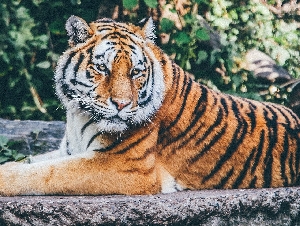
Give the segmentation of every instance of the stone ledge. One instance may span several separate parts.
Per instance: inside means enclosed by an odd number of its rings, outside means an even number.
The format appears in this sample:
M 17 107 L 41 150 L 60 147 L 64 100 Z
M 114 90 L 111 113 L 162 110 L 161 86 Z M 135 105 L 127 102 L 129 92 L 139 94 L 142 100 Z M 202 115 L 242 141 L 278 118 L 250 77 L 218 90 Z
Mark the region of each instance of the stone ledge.
M 42 121 L 34 121 L 28 120 L 24 121 L 16 120 L 8 120 L 0 118 L 0 135 L 8 138 L 12 141 L 18 142 L 18 150 L 26 155 L 33 155 L 46 152 L 52 151 L 58 149 L 59 145 L 64 134 L 65 123 L 60 121 L 48 121 L 50 122 Z
M 300 188 L 293 187 L 289 188 L 263 189 L 229 190 L 216 190 L 188 191 L 161 195 L 143 196 L 38 196 L 0 197 L 0 225 L 125 225 L 248 225 L 300 225 Z M 31 154 L 57 149 L 62 138 L 64 129 L 64 122 L 20 121 L 13 121 L 0 119 L 0 135 L 5 136 L 12 140 L 23 141 L 22 152 L 26 154 Z
M 167 194 L 144 196 L 125 196 L 121 195 L 111 196 L 36 196 L 0 197 L 0 225 L 116 225 L 300 225 L 300 188 L 278 188 L 276 189 L 217 190 L 189 191 Z

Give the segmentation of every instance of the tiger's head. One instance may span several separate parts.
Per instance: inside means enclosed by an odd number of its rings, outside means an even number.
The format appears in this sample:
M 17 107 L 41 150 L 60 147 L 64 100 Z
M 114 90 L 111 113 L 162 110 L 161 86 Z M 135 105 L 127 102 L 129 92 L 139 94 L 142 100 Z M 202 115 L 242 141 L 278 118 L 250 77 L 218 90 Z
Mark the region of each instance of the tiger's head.
M 105 132 L 122 132 L 135 125 L 150 121 L 152 116 L 160 107 L 163 101 L 165 88 L 163 71 L 162 66 L 151 46 L 153 46 L 154 30 L 152 19 L 149 19 L 142 28 L 130 24 L 120 23 L 110 19 L 101 19 L 91 23 L 89 25 L 82 19 L 72 15 L 67 21 L 66 28 L 69 38 L 69 43 L 70 47 L 59 59 L 55 74 L 56 90 L 57 94 L 68 111 L 76 108 L 82 114 L 87 114 L 99 125 L 99 129 Z

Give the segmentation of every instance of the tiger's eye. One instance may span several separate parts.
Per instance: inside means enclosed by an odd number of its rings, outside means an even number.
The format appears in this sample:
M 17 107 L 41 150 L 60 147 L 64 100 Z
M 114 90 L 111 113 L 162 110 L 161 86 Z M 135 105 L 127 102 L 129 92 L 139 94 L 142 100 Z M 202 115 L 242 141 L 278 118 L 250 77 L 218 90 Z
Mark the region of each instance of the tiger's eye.
M 134 68 L 131 73 L 132 73 L 133 76 L 137 75 L 142 71 L 140 69 Z
M 107 68 L 105 64 L 98 64 L 100 65 L 96 65 L 96 68 L 100 71 L 106 71 Z

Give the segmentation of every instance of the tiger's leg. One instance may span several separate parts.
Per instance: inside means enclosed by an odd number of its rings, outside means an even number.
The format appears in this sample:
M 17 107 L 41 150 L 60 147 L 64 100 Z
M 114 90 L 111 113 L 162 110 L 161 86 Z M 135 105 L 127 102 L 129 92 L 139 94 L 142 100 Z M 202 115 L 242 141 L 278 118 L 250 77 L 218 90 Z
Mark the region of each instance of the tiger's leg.
M 154 157 L 148 156 L 152 159 L 145 159 L 143 164 L 145 168 L 138 170 L 128 170 L 128 165 L 119 158 L 104 156 L 99 153 L 90 153 L 88 154 L 65 158 L 61 158 L 58 160 L 44 161 L 32 164 L 8 163 L 0 166 L 0 195 L 23 195 L 58 194 L 79 195 L 84 194 L 88 195 L 107 194 L 151 194 L 160 192 L 160 186 L 158 182 L 157 170 L 152 160 Z

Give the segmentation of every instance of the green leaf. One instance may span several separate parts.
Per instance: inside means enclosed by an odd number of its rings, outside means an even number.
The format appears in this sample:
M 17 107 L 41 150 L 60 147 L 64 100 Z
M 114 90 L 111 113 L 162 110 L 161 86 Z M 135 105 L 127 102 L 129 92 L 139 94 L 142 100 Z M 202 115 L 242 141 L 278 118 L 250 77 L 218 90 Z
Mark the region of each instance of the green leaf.
M 202 28 L 203 29 L 198 29 L 196 32 L 196 37 L 201 40 L 204 41 L 210 40 L 210 37 L 208 31 Z
M 170 33 L 175 26 L 175 25 L 174 21 L 171 20 L 166 18 L 162 18 L 162 20 L 160 22 L 161 31 L 164 33 Z
M 192 66 L 191 65 L 190 61 L 188 60 L 187 59 L 186 63 L 185 67 L 186 65 L 185 69 L 187 70 L 190 70 Z
M 132 9 L 136 6 L 137 6 L 138 2 L 138 0 L 123 0 L 123 6 L 127 9 L 131 10 Z
M 27 157 L 23 154 L 19 153 L 17 153 L 17 154 L 13 156 L 15 161 L 19 161 Z
M 240 86 L 243 81 L 242 77 L 238 75 L 233 75 L 235 76 L 231 76 L 233 77 L 231 78 L 233 82 L 237 87 Z
M 51 33 L 56 34 L 64 34 L 65 32 L 64 26 L 64 22 L 61 20 L 57 20 L 53 21 L 53 22 L 49 24 L 49 29 Z
M 10 157 L 4 156 L 0 156 L 0 164 L 2 164 L 10 160 Z
M 175 41 L 178 42 L 176 43 L 180 45 L 189 43 L 191 40 L 191 39 L 187 33 L 183 32 L 178 32 L 175 38 Z
M 39 6 L 40 3 L 42 3 L 42 0 L 34 0 L 32 1 L 34 5 Z
M 43 68 L 41 69 L 46 69 L 50 67 L 51 65 L 52 64 L 48 61 L 43 61 L 41 62 L 37 64 L 36 63 L 36 67 Z
M 1 136 L 0 137 L 0 146 L 3 147 L 6 145 L 7 145 L 7 144 L 9 140 L 7 137 Z
M 145 4 L 149 7 L 152 8 L 156 8 L 157 6 L 157 0 L 144 0 Z
M 3 153 L 4 156 L 11 157 L 13 154 L 13 150 L 7 149 L 5 149 L 5 151 Z
M 198 52 L 198 56 L 197 59 L 196 64 L 199 64 L 206 60 L 208 57 L 208 55 L 206 51 L 201 50 L 201 51 Z
M 207 0 L 195 0 L 195 3 L 200 4 L 209 4 L 209 1 Z
M 81 0 L 71 0 L 71 4 L 74 5 L 80 5 L 81 4 Z

